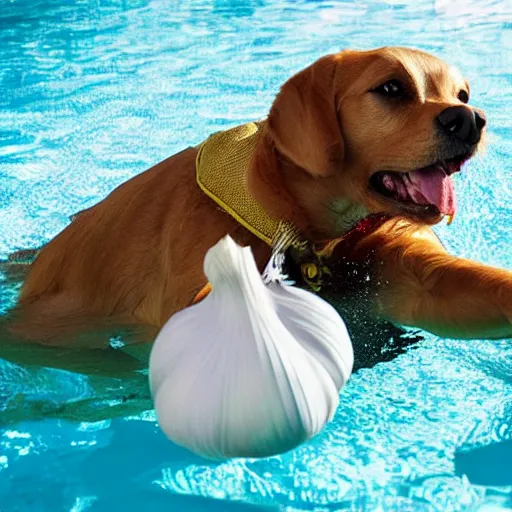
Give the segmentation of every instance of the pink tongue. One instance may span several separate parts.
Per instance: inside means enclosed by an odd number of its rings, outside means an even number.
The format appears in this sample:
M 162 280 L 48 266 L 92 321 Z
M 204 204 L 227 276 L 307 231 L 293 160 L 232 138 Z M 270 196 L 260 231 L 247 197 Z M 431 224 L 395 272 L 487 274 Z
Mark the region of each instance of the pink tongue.
M 418 171 L 413 171 L 409 173 L 410 181 L 406 176 L 404 180 L 408 193 L 415 202 L 419 204 L 423 204 L 427 203 L 435 205 L 442 214 L 454 216 L 457 207 L 456 202 L 455 192 L 452 180 L 441 167 L 436 166 L 431 168 Z

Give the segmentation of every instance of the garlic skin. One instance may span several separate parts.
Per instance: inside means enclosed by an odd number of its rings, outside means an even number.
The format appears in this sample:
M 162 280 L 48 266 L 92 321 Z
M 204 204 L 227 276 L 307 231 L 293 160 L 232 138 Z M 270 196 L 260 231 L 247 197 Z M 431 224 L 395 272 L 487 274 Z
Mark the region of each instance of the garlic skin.
M 241 248 L 227 236 L 209 250 L 205 258 L 204 269 L 213 290 L 202 302 L 181 311 L 170 318 L 158 335 L 151 352 L 149 368 L 150 383 L 160 428 L 171 440 L 204 457 L 218 459 L 237 457 L 264 457 L 286 452 L 317 434 L 332 417 L 339 402 L 338 390 L 347 382 L 352 370 L 353 350 L 345 325 L 334 308 L 312 293 L 280 283 L 265 284 L 259 273 L 250 248 Z

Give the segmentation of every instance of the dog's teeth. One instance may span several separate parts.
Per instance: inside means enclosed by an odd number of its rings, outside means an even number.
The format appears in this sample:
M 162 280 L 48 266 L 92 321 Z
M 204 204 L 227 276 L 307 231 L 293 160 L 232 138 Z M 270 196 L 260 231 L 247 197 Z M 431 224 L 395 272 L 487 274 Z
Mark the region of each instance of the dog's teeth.
M 385 174 L 382 178 L 382 183 L 387 190 L 392 191 L 395 189 L 395 185 L 393 179 L 389 174 Z

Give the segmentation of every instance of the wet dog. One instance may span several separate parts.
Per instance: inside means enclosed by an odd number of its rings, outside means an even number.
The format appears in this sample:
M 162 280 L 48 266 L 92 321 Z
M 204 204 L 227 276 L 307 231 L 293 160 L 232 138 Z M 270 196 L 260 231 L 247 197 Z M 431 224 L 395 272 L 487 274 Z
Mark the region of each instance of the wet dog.
M 442 336 L 461 338 L 498 338 L 512 336 L 512 272 L 457 258 L 447 253 L 429 226 L 455 215 L 457 206 L 452 177 L 476 153 L 484 138 L 486 121 L 483 111 L 469 105 L 470 87 L 459 71 L 431 55 L 412 49 L 389 47 L 366 52 L 347 51 L 323 57 L 284 83 L 266 118 L 251 131 L 250 153 L 244 156 L 246 175 L 242 184 L 266 217 L 293 224 L 321 253 L 327 266 L 335 270 L 329 286 L 343 294 L 353 288 L 343 285 L 358 275 L 356 286 L 365 288 L 365 311 L 353 322 L 365 322 L 366 315 L 424 329 Z M 270 243 L 225 208 L 221 208 L 198 184 L 196 176 L 200 146 L 184 150 L 118 187 L 97 205 L 78 214 L 65 230 L 38 251 L 14 254 L 9 264 L 26 274 L 18 303 L 4 323 L 14 340 L 84 348 L 108 347 L 111 336 L 122 335 L 126 344 L 151 342 L 168 317 L 190 304 L 206 283 L 202 265 L 206 251 L 227 233 L 241 245 L 250 245 L 262 269 L 271 253 Z M 214 154 L 221 169 L 224 157 L 221 144 Z

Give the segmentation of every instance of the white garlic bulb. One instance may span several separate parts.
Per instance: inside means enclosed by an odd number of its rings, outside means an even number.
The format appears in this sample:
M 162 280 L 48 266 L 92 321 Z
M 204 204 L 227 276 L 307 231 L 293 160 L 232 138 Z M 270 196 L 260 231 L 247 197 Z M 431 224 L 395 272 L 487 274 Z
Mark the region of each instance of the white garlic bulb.
M 205 258 L 204 269 L 213 291 L 200 303 L 181 311 L 169 319 L 155 340 L 150 359 L 150 382 L 160 427 L 172 441 L 208 458 L 221 459 L 233 457 L 264 457 L 288 451 L 318 433 L 332 417 L 339 402 L 338 390 L 348 381 L 353 365 L 353 350 L 345 325 L 333 307 L 312 293 L 281 283 L 265 284 L 258 271 L 250 248 L 241 248 L 228 236 L 209 250 Z

